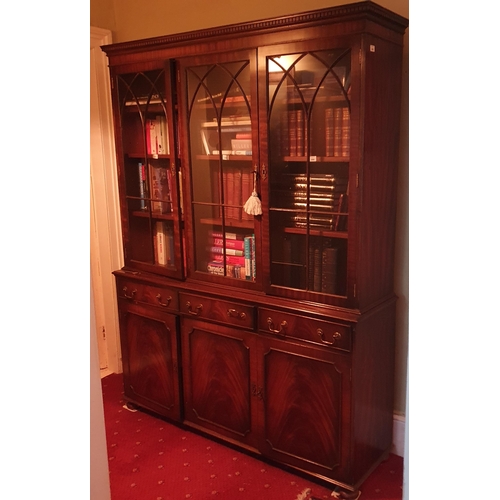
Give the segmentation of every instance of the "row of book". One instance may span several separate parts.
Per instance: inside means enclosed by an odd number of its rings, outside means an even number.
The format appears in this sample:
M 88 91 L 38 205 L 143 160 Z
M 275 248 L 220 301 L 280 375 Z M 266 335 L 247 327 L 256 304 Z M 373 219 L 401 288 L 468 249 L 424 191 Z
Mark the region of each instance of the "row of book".
M 347 107 L 326 108 L 325 112 L 325 156 L 330 157 L 349 157 L 350 151 L 350 113 Z
M 348 158 L 350 153 L 350 113 L 348 107 L 336 107 L 324 109 L 324 126 L 320 127 L 324 132 L 324 145 L 320 146 L 324 149 L 324 154 L 318 156 L 335 157 L 343 157 Z M 307 116 L 303 109 L 295 109 L 281 113 L 280 136 L 280 147 L 282 156 L 307 156 L 308 150 Z
M 223 120 L 220 122 L 220 128 L 218 122 L 206 122 L 202 125 L 201 134 L 203 153 L 207 155 L 237 155 L 252 156 L 252 146 L 251 121 L 247 119 Z
M 329 294 L 338 294 L 340 291 L 338 279 L 339 254 L 340 250 L 331 240 L 315 237 L 309 238 L 308 259 L 306 260 L 306 250 L 303 239 L 298 239 L 297 235 L 285 235 L 283 239 L 283 278 L 282 285 L 288 287 L 306 289 L 317 292 Z M 302 274 L 301 270 L 307 271 Z
M 140 162 L 138 164 L 140 201 L 141 210 L 147 210 L 146 199 L 151 197 L 151 212 L 163 214 L 172 212 L 172 181 L 170 169 L 153 163 L 148 163 L 147 167 L 144 163 Z M 149 172 L 149 187 L 146 172 L 146 167 Z
M 212 274 L 223 275 L 239 279 L 243 279 L 251 281 L 255 281 L 256 276 L 255 253 L 255 234 L 245 235 L 226 232 L 224 238 L 222 232 L 210 231 L 206 249 L 208 256 L 208 262 L 207 271 Z
M 153 119 L 146 119 L 146 131 L 147 153 L 154 156 L 157 155 L 166 155 L 170 154 L 170 148 L 167 123 L 165 115 L 158 115 Z
M 346 230 L 347 224 L 348 196 L 348 181 L 331 174 L 315 174 L 305 175 L 289 174 L 283 176 L 284 186 L 289 188 L 280 193 L 282 204 L 286 207 L 299 210 L 292 216 L 292 223 L 295 227 L 304 228 L 308 227 L 313 228 L 340 231 Z
M 253 172 L 236 167 L 224 167 L 222 178 L 224 189 L 225 218 L 236 220 L 253 220 L 254 216 L 248 214 L 243 210 L 243 206 L 252 193 L 253 187 Z M 220 187 L 219 182 L 220 175 L 219 168 L 212 170 L 212 189 L 216 200 L 220 199 L 219 192 Z M 222 217 L 222 208 L 219 209 L 218 217 Z
M 173 229 L 170 224 L 164 221 L 157 221 L 155 225 L 154 240 L 155 262 L 159 265 L 170 266 L 174 265 L 174 240 Z
M 337 279 L 338 248 L 322 242 L 313 242 L 310 244 L 309 251 L 308 276 L 308 289 L 314 291 L 329 294 L 333 294 L 337 293 L 336 289 Z

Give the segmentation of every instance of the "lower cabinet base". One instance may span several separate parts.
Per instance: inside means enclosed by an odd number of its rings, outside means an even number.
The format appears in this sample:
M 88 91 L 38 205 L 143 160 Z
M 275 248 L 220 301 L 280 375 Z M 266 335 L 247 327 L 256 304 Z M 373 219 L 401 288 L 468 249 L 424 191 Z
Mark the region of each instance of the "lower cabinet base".
M 369 312 L 349 317 L 298 312 L 259 302 L 229 300 L 181 291 L 178 300 L 171 289 L 171 304 L 178 304 L 179 311 L 165 310 L 154 302 L 156 289 L 137 285 L 129 278 L 125 285 L 121 284 L 118 289 L 153 303 L 143 303 L 122 296 L 119 301 L 120 329 L 123 365 L 124 399 L 149 413 L 249 454 L 253 457 L 330 487 L 336 486 L 354 494 L 366 478 L 388 454 L 392 445 L 395 300 L 385 301 Z

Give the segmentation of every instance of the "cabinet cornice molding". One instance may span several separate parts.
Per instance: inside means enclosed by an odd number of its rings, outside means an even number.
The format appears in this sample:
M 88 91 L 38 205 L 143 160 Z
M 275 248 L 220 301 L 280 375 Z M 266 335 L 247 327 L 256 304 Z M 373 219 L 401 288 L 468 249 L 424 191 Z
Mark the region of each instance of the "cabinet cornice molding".
M 182 45 L 212 38 L 219 38 L 227 36 L 260 34 L 269 30 L 273 32 L 294 28 L 304 27 L 341 22 L 363 20 L 372 21 L 391 29 L 398 33 L 403 35 L 408 25 L 407 19 L 371 1 L 365 1 L 346 5 L 322 9 L 284 16 L 263 20 L 254 21 L 161 36 L 106 45 L 101 47 L 108 56 L 127 53 L 142 52 L 146 50 L 156 50 L 177 45 Z

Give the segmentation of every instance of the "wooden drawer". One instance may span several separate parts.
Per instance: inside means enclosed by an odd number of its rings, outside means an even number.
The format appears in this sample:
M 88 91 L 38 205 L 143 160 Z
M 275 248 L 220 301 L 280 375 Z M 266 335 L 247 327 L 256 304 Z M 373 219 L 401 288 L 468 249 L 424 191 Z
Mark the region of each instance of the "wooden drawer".
M 255 309 L 253 306 L 243 305 L 238 303 L 227 301 L 191 294 L 181 292 L 179 295 L 180 311 L 194 317 L 214 321 L 246 328 L 254 329 L 254 319 Z
M 117 293 L 119 298 L 125 298 L 133 302 L 138 302 L 158 306 L 167 310 L 178 311 L 178 298 L 177 291 L 171 289 L 167 287 L 160 287 L 147 284 L 139 283 L 135 281 L 120 279 L 117 282 Z
M 351 327 L 347 325 L 313 319 L 270 309 L 263 308 L 259 308 L 258 315 L 258 327 L 260 331 L 270 333 L 282 338 L 295 338 L 315 343 L 321 345 L 351 352 Z

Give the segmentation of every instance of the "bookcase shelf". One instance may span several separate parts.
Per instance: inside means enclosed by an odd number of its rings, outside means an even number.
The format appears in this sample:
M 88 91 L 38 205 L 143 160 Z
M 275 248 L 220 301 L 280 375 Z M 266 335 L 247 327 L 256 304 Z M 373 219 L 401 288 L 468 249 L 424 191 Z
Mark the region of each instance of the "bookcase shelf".
M 229 228 L 238 228 L 242 229 L 253 230 L 253 224 L 248 221 L 231 219 L 226 217 L 225 222 L 225 226 Z M 222 226 L 223 223 L 222 218 L 201 218 L 199 221 L 201 224 L 213 226 Z
M 313 163 L 332 163 L 330 162 L 339 163 L 349 163 L 349 157 L 345 156 L 310 156 L 309 161 Z M 293 162 L 298 162 L 302 163 L 307 161 L 308 158 L 305 156 L 284 156 L 282 161 Z
M 347 239 L 349 234 L 345 231 L 335 231 L 323 229 L 314 229 L 312 228 L 308 230 L 309 235 L 312 236 L 340 239 Z M 308 232 L 305 229 L 291 227 L 287 227 L 283 229 L 283 233 L 291 234 L 304 235 Z
M 222 154 L 222 160 L 225 161 L 239 161 L 237 162 L 244 161 L 252 161 L 252 155 L 234 155 Z M 215 161 L 219 161 L 219 155 L 196 155 L 196 159 L 201 160 Z
M 368 0 L 283 17 L 117 44 L 102 48 L 108 55 L 112 86 L 125 268 L 115 271 L 126 400 L 275 463 L 354 492 L 390 449 L 392 441 L 396 298 L 394 292 L 395 223 L 403 43 L 407 20 Z M 147 96 L 163 100 L 138 106 L 125 104 Z
M 139 110 L 143 113 L 147 112 L 153 114 L 158 113 L 165 113 L 165 108 L 159 103 L 150 103 L 149 105 L 143 104 L 135 105 L 137 104 L 133 103 L 129 105 L 128 104 L 123 107 L 123 112 L 128 114 L 135 113 Z
M 169 220 L 173 221 L 174 219 L 174 215 L 170 213 L 168 214 L 163 214 L 145 211 L 132 211 L 131 215 L 135 217 L 150 218 L 160 220 Z
M 167 160 L 171 158 L 171 154 L 158 154 L 154 155 L 150 154 L 145 155 L 142 153 L 138 152 L 134 152 L 130 153 L 130 152 L 126 154 L 127 158 L 134 159 L 147 159 L 151 160 L 158 159 L 167 159 Z

